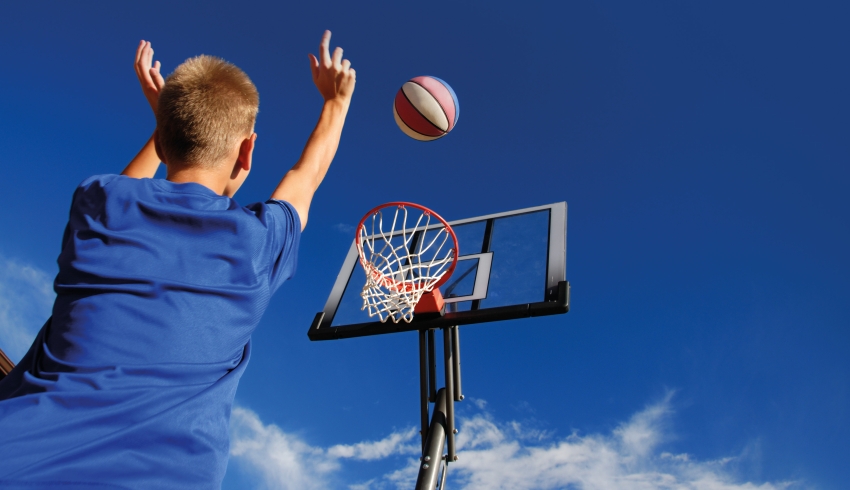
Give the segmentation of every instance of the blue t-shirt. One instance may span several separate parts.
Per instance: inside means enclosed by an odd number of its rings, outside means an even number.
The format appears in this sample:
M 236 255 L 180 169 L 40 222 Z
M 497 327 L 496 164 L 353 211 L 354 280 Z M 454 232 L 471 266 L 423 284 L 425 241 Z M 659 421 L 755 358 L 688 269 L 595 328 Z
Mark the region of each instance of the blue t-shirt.
M 88 178 L 76 189 L 58 263 L 60 268 L 54 284 L 57 295 L 52 318 L 45 324 L 26 356 L 0 384 L 0 488 L 33 488 L 33 483 L 68 488 L 218 488 L 224 475 L 229 448 L 228 425 L 234 393 L 250 356 L 250 339 L 274 291 L 294 273 L 301 229 L 298 213 L 289 203 L 274 200 L 245 207 L 198 184 L 108 175 Z

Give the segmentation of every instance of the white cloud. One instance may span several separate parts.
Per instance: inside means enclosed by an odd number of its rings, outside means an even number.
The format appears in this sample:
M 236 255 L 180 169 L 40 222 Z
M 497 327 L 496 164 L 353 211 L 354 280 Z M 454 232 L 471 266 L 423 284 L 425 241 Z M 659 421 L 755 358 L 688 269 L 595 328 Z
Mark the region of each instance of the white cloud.
M 660 449 L 672 436 L 666 428 L 672 415 L 671 393 L 659 402 L 647 406 L 607 434 L 570 435 L 558 439 L 550 432 L 529 428 L 516 421 L 499 422 L 483 409 L 486 403 L 473 404 L 471 416 L 459 417 L 460 434 L 456 437 L 460 461 L 450 465 L 447 487 L 469 490 L 525 489 L 626 490 L 775 490 L 797 488 L 800 484 L 793 482 L 747 482 L 736 476 L 737 465 L 757 464 L 747 450 L 743 454 L 710 461 L 700 461 L 687 454 L 674 454 Z M 353 490 L 409 489 L 414 487 L 418 469 L 418 440 L 415 429 L 396 432 L 379 441 L 333 446 L 326 450 L 308 445 L 295 436 L 283 433 L 276 425 L 263 425 L 254 413 L 244 409 L 237 409 L 234 413 L 234 438 L 232 456 L 254 468 L 268 488 L 346 488 Z M 377 460 L 409 454 L 402 466 L 369 480 L 334 486 L 331 482 L 344 480 L 345 469 L 340 463 L 340 459 Z M 248 432 L 238 427 L 251 426 Z
M 231 455 L 236 462 L 246 467 L 260 479 L 266 489 L 320 489 L 331 488 L 331 476 L 340 469 L 340 459 L 375 460 L 401 454 L 416 454 L 418 446 L 410 441 L 419 434 L 413 428 L 400 432 L 394 432 L 382 440 L 357 443 L 352 445 L 335 445 L 327 449 L 311 446 L 296 435 L 286 433 L 274 424 L 264 425 L 255 412 L 245 408 L 237 407 L 233 410 L 231 421 Z M 371 483 L 366 482 L 351 488 L 368 489 Z
M 237 407 L 232 411 L 231 424 L 231 445 L 230 454 L 238 461 L 244 463 L 257 473 L 268 488 L 275 489 L 317 489 L 326 488 L 326 476 L 338 468 L 338 464 L 333 459 L 326 456 L 322 449 L 310 446 L 295 435 L 285 433 L 274 425 L 264 425 L 255 413 L 247 409 Z
M 559 440 L 544 432 L 524 429 L 518 422 L 499 423 L 486 413 L 478 413 L 462 421 L 457 441 L 461 460 L 450 467 L 449 478 L 453 487 L 469 490 L 488 489 L 571 489 L 674 490 L 775 490 L 792 487 L 791 483 L 752 483 L 738 481 L 728 469 L 727 464 L 736 458 L 702 462 L 694 460 L 686 454 L 674 454 L 659 451 L 660 446 L 670 435 L 663 429 L 672 413 L 669 395 L 661 401 L 648 406 L 617 427 L 609 434 L 580 435 L 575 433 Z
M 355 230 L 355 226 L 347 223 L 338 223 L 332 226 L 335 230 L 341 233 L 348 235 L 353 235 Z
M 483 399 L 471 397 L 466 397 L 465 400 L 470 402 L 476 406 L 479 410 L 486 410 L 487 405 L 487 401 Z
M 327 453 L 329 457 L 340 458 L 350 458 L 358 460 L 374 460 L 381 459 L 398 454 L 417 454 L 420 449 L 420 445 L 408 444 L 418 433 L 415 428 L 411 428 L 406 431 L 394 433 L 384 439 L 379 441 L 363 442 L 351 445 L 336 445 L 328 449 Z
M 52 289 L 52 277 L 38 268 L 0 256 L 0 347 L 14 363 L 25 354 L 38 331 L 50 315 L 55 295 Z

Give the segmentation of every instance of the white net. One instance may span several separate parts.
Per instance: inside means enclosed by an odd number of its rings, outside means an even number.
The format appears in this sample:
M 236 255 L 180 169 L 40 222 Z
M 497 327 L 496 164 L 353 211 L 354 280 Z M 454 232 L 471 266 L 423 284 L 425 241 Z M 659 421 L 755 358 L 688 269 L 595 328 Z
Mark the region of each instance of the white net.
M 378 210 L 364 219 L 358 231 L 359 237 L 357 244 L 361 262 L 366 274 L 366 282 L 361 293 L 363 300 L 362 310 L 368 310 L 370 317 L 379 316 L 381 323 L 391 318 L 396 324 L 400 321 L 411 322 L 416 305 L 425 293 L 430 292 L 452 265 L 456 257 L 455 241 L 441 221 L 433 217 L 430 212 L 409 206 L 393 205 Z M 385 224 L 384 213 L 388 218 Z

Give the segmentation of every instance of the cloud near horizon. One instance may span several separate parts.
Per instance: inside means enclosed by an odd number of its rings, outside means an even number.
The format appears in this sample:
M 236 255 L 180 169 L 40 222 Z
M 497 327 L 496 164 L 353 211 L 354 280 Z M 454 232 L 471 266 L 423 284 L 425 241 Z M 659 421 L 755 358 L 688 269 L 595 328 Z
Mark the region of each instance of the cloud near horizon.
M 35 267 L 0 255 L 0 347 L 13 362 L 17 363 L 27 351 L 39 330 L 50 315 L 55 296 L 52 287 L 52 277 L 47 273 Z
M 499 422 L 485 409 L 486 403 L 474 404 L 471 415 L 459 417 L 458 450 L 461 460 L 450 466 L 447 484 L 450 488 L 473 490 L 575 489 L 660 490 L 772 490 L 799 488 L 799 482 L 751 482 L 742 480 L 733 469 L 736 464 L 749 464 L 745 456 L 731 456 L 711 461 L 699 461 L 687 454 L 675 454 L 661 450 L 664 443 L 674 437 L 665 429 L 673 413 L 670 393 L 663 399 L 642 409 L 607 434 L 570 435 L 558 439 L 548 432 L 530 429 L 515 421 Z M 384 490 L 413 488 L 418 472 L 418 437 L 414 428 L 394 432 L 381 440 L 348 445 L 336 445 L 326 449 L 309 445 L 297 436 L 285 433 L 274 424 L 264 425 L 255 413 L 245 408 L 236 408 L 232 420 L 233 436 L 231 455 L 237 463 L 246 468 L 268 489 L 347 488 L 351 490 Z M 369 480 L 334 486 L 333 482 L 346 480 L 342 459 L 375 461 L 383 458 L 395 458 L 396 469 Z

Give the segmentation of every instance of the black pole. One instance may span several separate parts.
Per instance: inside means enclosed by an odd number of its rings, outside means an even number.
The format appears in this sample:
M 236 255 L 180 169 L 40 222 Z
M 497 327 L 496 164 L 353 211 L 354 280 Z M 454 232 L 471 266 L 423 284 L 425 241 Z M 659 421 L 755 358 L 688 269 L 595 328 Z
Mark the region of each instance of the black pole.
M 435 341 L 435 334 L 433 328 L 428 331 L 428 346 L 429 368 L 429 402 L 436 402 L 436 364 Z
M 427 348 L 426 335 L 425 331 L 419 330 L 419 356 L 420 378 L 420 397 L 421 419 L 421 429 L 422 447 L 424 453 L 425 445 L 428 435 L 428 399 Z
M 453 367 L 454 389 L 454 401 L 462 401 L 464 398 L 461 388 L 460 358 L 459 333 L 459 327 L 456 326 L 451 327 L 452 341 Z
M 457 460 L 454 444 L 454 412 L 453 359 L 451 341 L 451 334 L 450 327 L 443 328 L 445 391 L 448 393 L 446 397 L 446 429 L 447 451 L 447 463 Z

